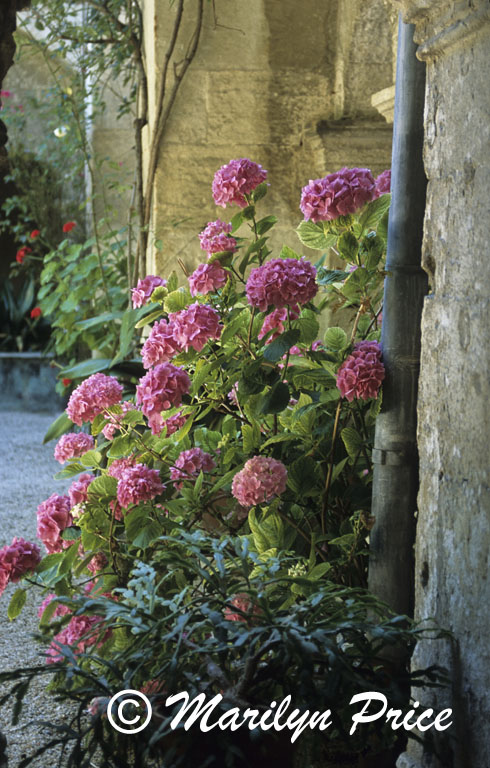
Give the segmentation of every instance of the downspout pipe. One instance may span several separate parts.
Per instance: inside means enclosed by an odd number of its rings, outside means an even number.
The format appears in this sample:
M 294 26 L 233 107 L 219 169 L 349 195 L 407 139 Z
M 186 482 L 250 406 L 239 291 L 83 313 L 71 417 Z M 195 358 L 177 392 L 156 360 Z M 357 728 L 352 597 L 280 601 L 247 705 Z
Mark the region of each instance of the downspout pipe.
M 427 182 L 423 165 L 423 123 L 425 92 L 425 65 L 416 58 L 416 45 L 413 40 L 414 25 L 404 24 L 400 15 L 396 75 L 391 194 L 392 199 L 389 217 L 386 271 L 381 342 L 386 375 L 383 387 L 383 403 L 376 424 L 373 458 L 374 467 L 373 480 L 372 515 L 375 519 L 370 538 L 369 589 L 398 614 L 413 615 L 414 591 L 414 550 L 418 480 L 418 460 L 416 440 L 416 413 L 420 350 L 420 327 L 423 302 L 427 291 L 427 276 L 421 266 L 421 256 Z

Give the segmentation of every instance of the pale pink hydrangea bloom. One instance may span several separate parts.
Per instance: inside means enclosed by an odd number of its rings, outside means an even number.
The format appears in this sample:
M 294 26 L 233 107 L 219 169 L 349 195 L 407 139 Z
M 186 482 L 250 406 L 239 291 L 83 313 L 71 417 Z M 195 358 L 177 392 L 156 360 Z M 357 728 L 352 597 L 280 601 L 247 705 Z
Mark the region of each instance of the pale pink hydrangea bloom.
M 94 440 L 92 436 L 83 432 L 77 433 L 67 433 L 62 436 L 56 445 L 54 452 L 54 457 L 59 463 L 63 463 L 71 458 L 79 457 L 94 447 Z
M 176 465 L 170 468 L 170 476 L 175 488 L 180 490 L 183 484 L 181 481 L 189 479 L 198 476 L 201 471 L 206 472 L 210 472 L 214 469 L 216 465 L 211 455 L 197 447 L 182 451 L 174 464 Z
M 306 259 L 286 259 L 276 258 L 252 270 L 246 284 L 246 292 L 249 303 L 265 312 L 270 305 L 281 309 L 289 305 L 294 307 L 307 303 L 316 295 L 318 288 L 316 284 L 316 268 Z
M 107 471 L 108 475 L 120 480 L 124 471 L 134 466 L 136 462 L 135 457 L 122 457 L 124 458 L 114 459 L 110 465 Z
M 131 467 L 124 470 L 118 483 L 117 494 L 117 498 L 120 505 L 125 508 L 143 501 L 150 501 L 166 489 L 160 479 L 159 471 L 155 469 L 151 469 L 142 463 L 138 463 Z
M 246 158 L 231 160 L 228 164 L 222 166 L 215 174 L 212 185 L 212 190 L 213 198 L 216 204 L 225 207 L 228 203 L 237 205 L 242 208 L 247 207 L 247 201 L 244 195 L 249 195 L 258 185 L 265 181 L 268 172 L 262 168 L 262 166 Z
M 39 547 L 35 544 L 27 541 L 20 537 L 14 537 L 10 545 L 7 545 L 0 549 L 0 595 L 9 582 L 17 582 L 27 573 L 35 569 L 41 560 L 41 555 Z
M 185 309 L 170 316 L 173 326 L 173 331 L 174 337 L 183 349 L 187 350 L 191 347 L 197 351 L 200 352 L 208 341 L 212 339 L 217 339 L 221 336 L 222 327 L 220 324 L 220 317 L 217 311 L 208 305 L 203 305 L 196 302 Z
M 339 171 L 328 175 L 321 179 L 311 180 L 302 190 L 300 208 L 304 215 L 305 220 L 311 220 L 315 222 L 333 220 L 342 215 L 352 214 L 377 196 L 375 182 L 370 170 L 363 168 L 344 168 Z
M 174 327 L 173 322 L 169 322 L 165 319 L 162 319 L 153 325 L 149 335 L 142 348 L 142 359 L 144 368 L 148 369 L 160 363 L 168 362 L 182 350 L 181 346 L 174 336 Z
M 286 488 L 287 470 L 282 462 L 272 458 L 260 456 L 255 456 L 247 461 L 243 469 L 234 476 L 232 484 L 232 494 L 242 506 L 249 507 L 270 501 L 283 493 Z
M 106 639 L 109 633 L 105 633 L 104 638 L 100 639 L 99 634 L 93 630 L 104 620 L 101 616 L 73 616 L 69 623 L 59 633 L 55 635 L 51 644 L 47 651 L 47 663 L 55 663 L 61 661 L 65 658 L 60 652 L 59 645 L 68 645 L 74 653 L 83 653 L 89 648 L 97 643 L 100 644 Z
M 337 373 L 337 386 L 342 396 L 350 402 L 357 398 L 365 400 L 377 397 L 382 382 L 385 376 L 385 370 L 381 360 L 381 348 L 377 341 L 361 341 L 356 344 L 354 350 L 340 367 Z
M 375 181 L 376 191 L 376 197 L 380 197 L 382 195 L 390 192 L 391 186 L 391 170 L 387 169 L 377 176 Z
M 88 488 L 95 477 L 93 474 L 88 473 L 84 473 L 79 476 L 79 478 L 72 483 L 68 491 L 71 506 L 73 507 L 78 504 L 82 504 L 87 500 Z
M 159 434 L 163 428 L 164 420 L 162 416 L 162 411 L 168 410 L 173 407 L 178 407 L 181 403 L 183 395 L 188 393 L 190 389 L 190 379 L 186 371 L 169 363 L 162 363 L 149 371 L 146 375 L 141 378 L 137 387 L 137 402 L 148 421 L 152 434 Z
M 136 410 L 136 406 L 130 401 L 122 401 L 120 404 L 123 412 L 119 414 L 111 413 L 111 420 L 103 427 L 102 432 L 105 438 L 110 442 L 114 437 L 116 431 L 120 431 L 123 416 L 129 411 Z
M 239 405 L 238 400 L 238 381 L 233 384 L 232 389 L 228 392 L 227 396 L 229 400 L 233 405 L 237 406 Z
M 229 621 L 247 622 L 262 612 L 259 606 L 253 604 L 253 602 L 247 593 L 237 593 L 231 601 L 231 606 L 227 606 L 224 611 L 224 618 Z
M 59 552 L 64 548 L 71 545 L 73 542 L 61 540 L 61 533 L 72 524 L 71 505 L 68 495 L 61 495 L 54 493 L 46 500 L 39 505 L 37 509 L 37 536 L 44 544 L 49 554 Z
M 286 307 L 282 307 L 274 310 L 268 315 L 266 317 L 257 338 L 262 339 L 269 331 L 276 330 L 268 339 L 266 343 L 270 343 L 285 331 L 285 324 L 288 318 L 288 312 Z M 293 320 L 298 318 L 300 309 L 297 304 L 295 308 L 293 305 L 290 309 L 290 319 Z
M 219 219 L 208 223 L 205 229 L 199 235 L 201 249 L 206 251 L 209 254 L 223 252 L 234 252 L 236 249 L 236 240 L 230 236 L 232 228 L 231 223 L 225 223 Z
M 163 422 L 162 429 L 166 427 L 167 431 L 165 436 L 169 437 L 183 427 L 187 420 L 187 416 L 183 415 L 180 411 L 178 413 L 168 418 Z
M 72 393 L 67 405 L 66 412 L 70 419 L 80 427 L 85 421 L 93 422 L 96 416 L 120 401 L 122 396 L 123 388 L 119 383 L 115 377 L 106 375 L 99 372 L 91 376 L 81 383 Z
M 139 308 L 148 302 L 153 292 L 157 287 L 166 286 L 167 281 L 159 276 L 149 275 L 138 281 L 137 286 L 131 290 L 132 298 L 133 308 Z
M 188 277 L 191 295 L 196 296 L 197 294 L 206 295 L 209 293 L 215 292 L 221 288 L 226 284 L 228 277 L 227 273 L 218 261 L 205 264 L 200 264 L 194 272 Z
M 71 613 L 71 609 L 66 604 L 58 603 L 50 619 L 58 618 Z M 49 593 L 46 597 L 42 602 L 38 610 L 37 615 L 41 619 L 44 612 L 47 607 L 56 597 L 56 593 Z

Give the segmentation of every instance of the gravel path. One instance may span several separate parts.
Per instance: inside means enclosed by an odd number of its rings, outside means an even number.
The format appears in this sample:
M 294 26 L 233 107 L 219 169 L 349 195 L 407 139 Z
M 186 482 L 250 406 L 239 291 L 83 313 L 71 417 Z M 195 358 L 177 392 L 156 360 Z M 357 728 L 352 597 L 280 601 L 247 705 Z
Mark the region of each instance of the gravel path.
M 43 446 L 42 439 L 47 429 L 57 414 L 31 413 L 6 409 L 6 405 L 0 403 L 0 547 L 11 542 L 14 534 L 34 541 L 36 534 L 36 507 L 53 492 L 65 493 L 67 481 L 54 481 L 53 476 L 61 467 L 53 458 L 53 442 Z M 34 681 L 24 702 L 22 717 L 17 726 L 11 726 L 11 706 L 7 705 L 0 709 L 0 728 L 7 737 L 8 745 L 9 768 L 17 768 L 20 760 L 34 751 L 43 741 L 43 728 L 32 725 L 32 721 L 39 718 L 53 721 L 63 719 L 63 713 L 50 695 L 44 692 L 42 680 Z M 27 603 L 19 617 L 11 623 L 7 617 L 7 607 L 15 586 L 9 585 L 0 600 L 0 669 L 7 670 L 39 663 L 41 649 L 31 636 L 37 629 L 37 609 L 42 599 L 30 589 Z M 54 768 L 58 763 L 58 752 L 52 751 L 32 762 L 33 768 Z

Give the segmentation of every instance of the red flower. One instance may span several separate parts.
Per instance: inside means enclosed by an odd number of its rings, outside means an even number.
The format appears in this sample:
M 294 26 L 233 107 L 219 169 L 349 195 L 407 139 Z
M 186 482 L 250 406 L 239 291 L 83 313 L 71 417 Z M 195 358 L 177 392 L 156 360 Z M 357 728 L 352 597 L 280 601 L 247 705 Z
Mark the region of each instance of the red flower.
M 40 307 L 35 307 L 31 310 L 30 315 L 30 317 L 34 319 L 42 315 L 42 311 Z
M 72 380 L 69 378 L 63 378 L 62 381 L 63 386 L 67 387 L 68 386 L 72 383 Z
M 36 239 L 40 234 L 40 230 L 36 229 L 34 229 L 30 234 L 30 238 L 32 239 Z
M 76 227 L 76 223 L 72 221 L 69 221 L 64 224 L 62 229 L 64 233 L 69 233 L 70 231 Z
M 21 264 L 27 254 L 32 252 L 32 249 L 28 246 L 24 246 L 17 251 L 16 256 L 16 261 Z

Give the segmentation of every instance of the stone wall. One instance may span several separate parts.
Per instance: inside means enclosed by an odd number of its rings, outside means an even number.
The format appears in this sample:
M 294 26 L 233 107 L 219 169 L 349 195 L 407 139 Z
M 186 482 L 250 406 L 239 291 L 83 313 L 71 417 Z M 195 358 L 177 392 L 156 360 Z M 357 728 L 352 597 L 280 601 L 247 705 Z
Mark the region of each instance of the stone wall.
M 402 8 L 404 21 L 415 23 L 419 57 L 427 62 L 427 78 L 424 157 L 428 183 L 423 252 L 424 266 L 430 276 L 432 291 L 425 301 L 422 324 L 422 353 L 418 411 L 419 425 L 420 480 L 416 552 L 416 617 L 436 617 L 440 624 L 454 633 L 454 642 L 426 642 L 418 645 L 414 660 L 416 667 L 439 663 L 450 671 L 451 689 L 425 694 L 421 702 L 438 710 L 446 706 L 454 708 L 453 727 L 440 735 L 439 761 L 413 746 L 398 761 L 399 768 L 488 768 L 490 749 L 490 580 L 488 574 L 490 551 L 489 436 L 489 305 L 490 263 L 488 257 L 490 157 L 490 81 L 489 77 L 490 13 L 488 1 L 456 2 L 404 0 L 393 3 Z
M 281 224 L 273 243 L 300 247 L 293 230 L 300 221 L 299 200 L 303 184 L 345 166 L 369 166 L 376 174 L 391 164 L 391 126 L 371 103 L 372 94 L 393 85 L 394 74 L 396 15 L 386 0 L 338 0 L 247 0 L 217 0 L 214 4 L 204 3 L 204 20 L 199 49 L 179 92 L 162 143 L 156 180 L 152 232 L 163 244 L 163 250 L 151 253 L 147 270 L 166 274 L 179 256 L 190 270 L 202 259 L 197 233 L 208 220 L 230 215 L 214 205 L 210 192 L 214 172 L 232 158 L 248 156 L 269 170 L 270 194 L 263 211 L 279 214 Z M 177 5 L 144 0 L 147 69 L 149 74 L 150 133 L 163 61 Z M 184 56 L 186 41 L 194 26 L 197 1 L 185 3 L 183 28 L 179 38 L 177 59 Z

